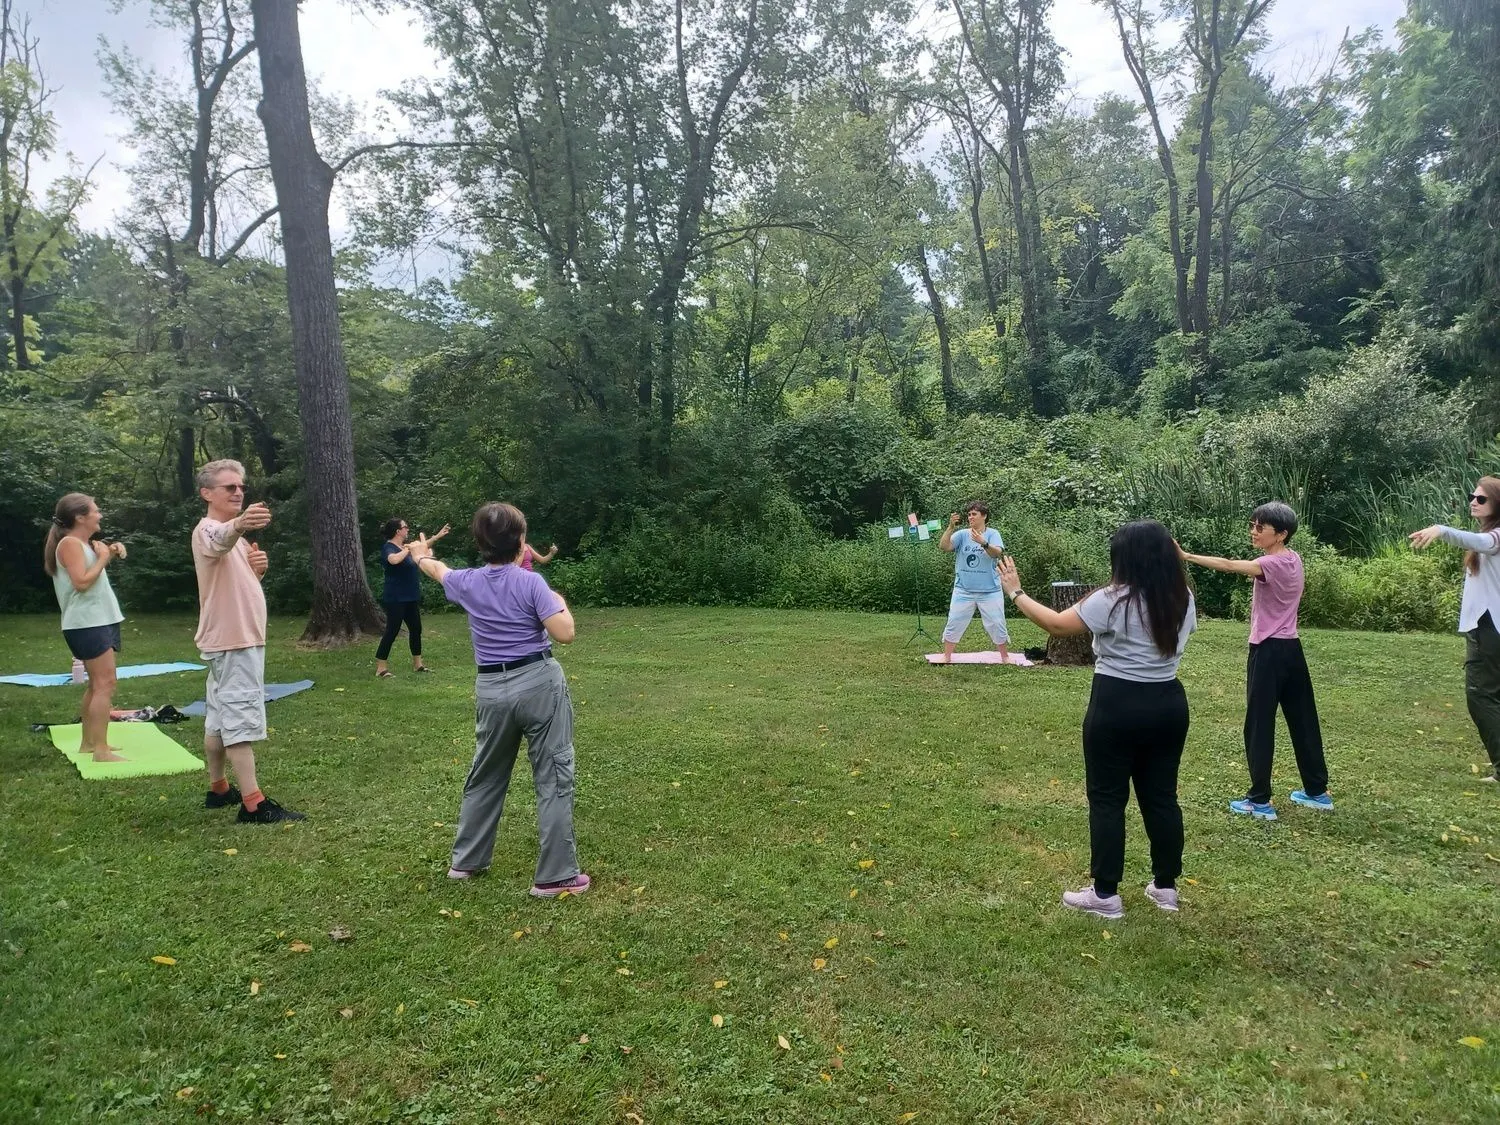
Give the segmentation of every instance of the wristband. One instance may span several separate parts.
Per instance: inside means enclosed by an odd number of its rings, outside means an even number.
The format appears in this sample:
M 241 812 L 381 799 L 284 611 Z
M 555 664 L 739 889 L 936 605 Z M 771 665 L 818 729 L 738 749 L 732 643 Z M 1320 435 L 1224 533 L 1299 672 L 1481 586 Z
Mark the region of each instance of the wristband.
M 1024 590 L 1019 589 L 1009 596 L 1013 604 L 1022 596 L 1026 593 Z

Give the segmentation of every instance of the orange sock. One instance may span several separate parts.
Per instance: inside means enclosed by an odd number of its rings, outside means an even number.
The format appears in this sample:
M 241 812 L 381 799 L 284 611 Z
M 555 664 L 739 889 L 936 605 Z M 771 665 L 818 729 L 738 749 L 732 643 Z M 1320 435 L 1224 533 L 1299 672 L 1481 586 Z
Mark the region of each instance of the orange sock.
M 253 813 L 264 799 L 264 794 L 259 788 L 247 794 L 244 794 L 242 798 L 242 807 L 248 812 Z
M 220 795 L 226 794 L 230 787 L 227 777 L 215 781 L 211 781 L 210 790 L 214 793 Z

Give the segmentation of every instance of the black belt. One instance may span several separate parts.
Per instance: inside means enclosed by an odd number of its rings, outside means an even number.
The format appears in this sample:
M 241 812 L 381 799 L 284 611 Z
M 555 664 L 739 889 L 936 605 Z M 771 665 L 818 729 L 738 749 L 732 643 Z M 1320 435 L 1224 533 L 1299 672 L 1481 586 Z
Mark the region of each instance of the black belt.
M 491 664 L 482 664 L 477 666 L 477 673 L 502 673 L 520 668 L 551 657 L 550 650 L 544 650 L 511 661 Z

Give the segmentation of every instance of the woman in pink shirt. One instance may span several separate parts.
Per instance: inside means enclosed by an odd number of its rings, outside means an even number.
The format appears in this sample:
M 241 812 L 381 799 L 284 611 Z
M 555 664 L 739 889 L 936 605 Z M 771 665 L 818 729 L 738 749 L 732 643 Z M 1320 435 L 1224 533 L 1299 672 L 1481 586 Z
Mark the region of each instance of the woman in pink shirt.
M 1230 811 L 1266 821 L 1278 819 L 1272 800 L 1272 770 L 1277 708 L 1286 718 L 1303 787 L 1290 792 L 1293 803 L 1328 812 L 1333 809 L 1322 737 L 1312 683 L 1297 630 L 1297 617 L 1304 586 L 1303 559 L 1287 545 L 1299 525 L 1295 510 L 1281 501 L 1259 505 L 1250 516 L 1250 542 L 1261 556 L 1247 561 L 1189 554 L 1178 549 L 1184 561 L 1228 573 L 1239 574 L 1253 580 L 1244 735 L 1251 784 L 1245 798 L 1229 802 Z

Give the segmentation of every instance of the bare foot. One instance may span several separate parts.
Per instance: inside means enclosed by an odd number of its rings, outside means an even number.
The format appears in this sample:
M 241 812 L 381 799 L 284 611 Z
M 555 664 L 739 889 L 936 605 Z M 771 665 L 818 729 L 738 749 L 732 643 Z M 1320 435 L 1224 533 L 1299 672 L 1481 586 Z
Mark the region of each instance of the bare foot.
M 124 762 L 128 760 L 124 757 L 116 753 L 111 749 L 106 749 L 102 754 L 97 751 L 93 753 L 92 760 L 97 763 L 113 763 Z
M 1002 658 L 1002 663 L 1008 663 L 1009 655 L 1008 645 L 1001 645 L 996 648 Z

